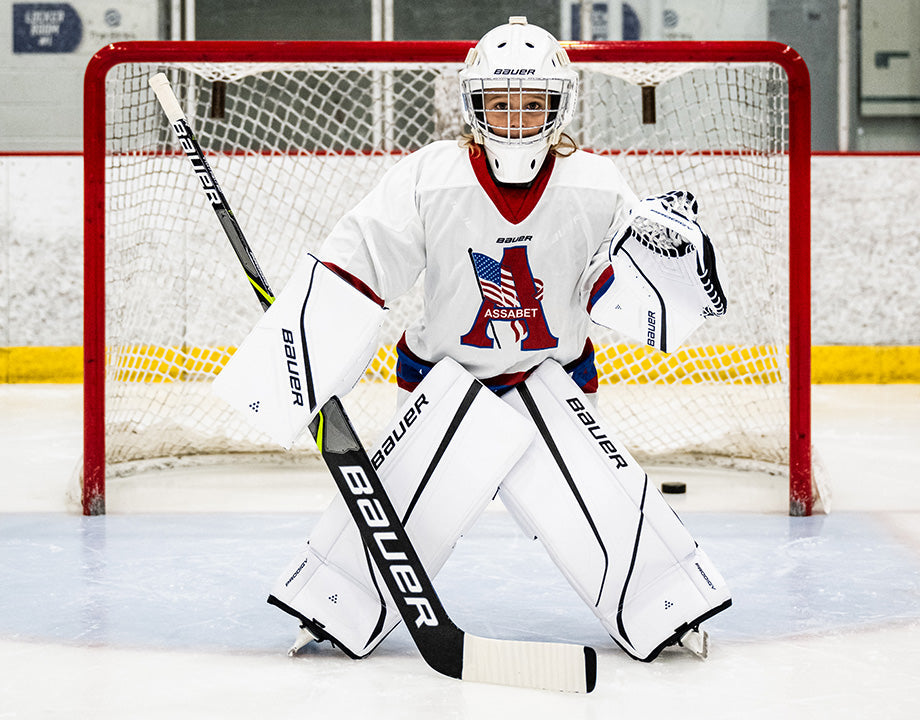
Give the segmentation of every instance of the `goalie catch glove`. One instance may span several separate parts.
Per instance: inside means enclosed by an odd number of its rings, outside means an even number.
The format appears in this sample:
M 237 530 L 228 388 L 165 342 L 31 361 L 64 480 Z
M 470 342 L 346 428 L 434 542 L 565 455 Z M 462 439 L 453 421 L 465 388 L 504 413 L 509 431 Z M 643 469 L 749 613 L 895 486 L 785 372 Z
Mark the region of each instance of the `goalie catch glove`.
M 672 191 L 665 194 L 644 199 L 630 212 L 629 222 L 610 242 L 610 261 L 614 271 L 614 280 L 609 291 L 597 301 L 590 312 L 593 321 L 622 333 L 628 337 L 665 352 L 673 352 L 707 317 L 724 315 L 727 301 L 717 274 L 716 253 L 710 240 L 697 223 L 698 205 L 693 195 L 685 191 Z

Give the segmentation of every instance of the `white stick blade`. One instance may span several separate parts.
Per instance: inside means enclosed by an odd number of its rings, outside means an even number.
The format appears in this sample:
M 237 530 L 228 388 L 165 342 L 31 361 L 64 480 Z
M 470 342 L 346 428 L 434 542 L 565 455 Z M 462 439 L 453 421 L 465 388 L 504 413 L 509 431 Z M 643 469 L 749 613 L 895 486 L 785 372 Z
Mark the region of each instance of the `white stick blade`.
M 462 680 L 520 687 L 582 693 L 593 691 L 596 677 L 596 655 L 593 649 L 578 645 L 557 643 L 506 641 L 479 637 L 466 633 L 464 639 Z

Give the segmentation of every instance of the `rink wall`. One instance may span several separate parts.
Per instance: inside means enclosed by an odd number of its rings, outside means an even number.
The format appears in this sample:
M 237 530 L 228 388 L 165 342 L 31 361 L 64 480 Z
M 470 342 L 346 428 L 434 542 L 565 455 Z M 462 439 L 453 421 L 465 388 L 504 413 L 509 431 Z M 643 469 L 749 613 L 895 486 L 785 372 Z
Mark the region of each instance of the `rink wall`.
M 920 155 L 816 155 L 812 162 L 812 307 L 813 377 L 814 382 L 920 382 L 920 217 Z M 0 155 L 0 369 L 0 382 L 80 382 L 82 378 L 82 157 L 78 154 L 40 154 L 32 155 Z

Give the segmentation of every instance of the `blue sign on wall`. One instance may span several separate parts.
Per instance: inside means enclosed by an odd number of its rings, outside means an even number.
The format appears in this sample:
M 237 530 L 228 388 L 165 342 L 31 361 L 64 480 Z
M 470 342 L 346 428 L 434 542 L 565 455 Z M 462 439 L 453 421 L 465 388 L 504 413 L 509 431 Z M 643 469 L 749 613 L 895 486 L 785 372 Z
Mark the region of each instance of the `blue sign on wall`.
M 82 23 L 78 14 L 71 5 L 64 3 L 15 3 L 13 7 L 13 53 L 66 53 L 75 51 L 82 38 Z
M 600 3 L 594 2 L 592 6 L 591 18 L 592 30 L 590 40 L 639 40 L 641 35 L 639 18 L 632 6 L 627 2 L 621 2 L 622 14 L 622 38 L 611 38 L 607 37 L 608 13 L 608 3 L 604 2 Z M 571 38 L 584 40 L 581 33 L 581 11 L 579 3 L 575 2 L 570 7 Z M 609 12 L 616 12 L 616 2 L 612 2 Z

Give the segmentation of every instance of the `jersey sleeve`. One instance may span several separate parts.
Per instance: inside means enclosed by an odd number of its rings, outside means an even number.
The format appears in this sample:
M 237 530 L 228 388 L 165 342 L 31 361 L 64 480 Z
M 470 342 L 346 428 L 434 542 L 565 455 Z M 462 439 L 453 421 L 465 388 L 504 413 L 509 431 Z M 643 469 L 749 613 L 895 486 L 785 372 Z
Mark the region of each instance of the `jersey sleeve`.
M 325 263 L 335 266 L 363 282 L 377 295 L 388 301 L 404 293 L 412 287 L 425 265 L 425 245 L 423 227 L 416 201 L 417 180 L 420 157 L 411 154 L 389 169 L 379 183 L 351 210 L 340 219 L 320 247 L 319 256 Z
M 638 198 L 626 183 L 618 171 L 614 169 L 610 206 L 610 221 L 603 235 L 595 247 L 581 279 L 581 291 L 585 309 L 589 314 L 594 304 L 611 286 L 615 279 L 609 255 L 611 241 L 628 220 L 630 210 L 638 204 Z

